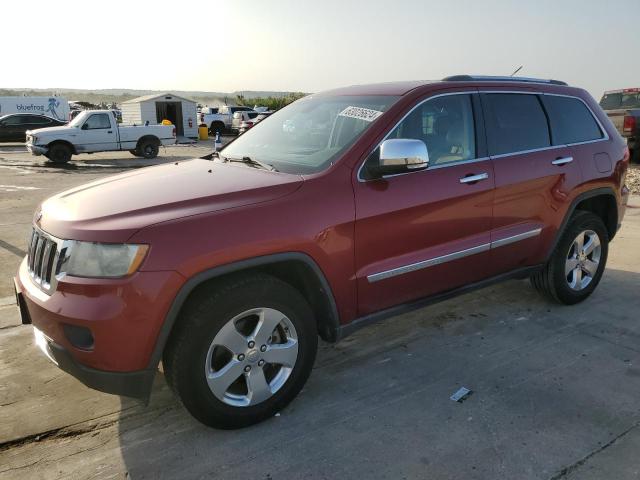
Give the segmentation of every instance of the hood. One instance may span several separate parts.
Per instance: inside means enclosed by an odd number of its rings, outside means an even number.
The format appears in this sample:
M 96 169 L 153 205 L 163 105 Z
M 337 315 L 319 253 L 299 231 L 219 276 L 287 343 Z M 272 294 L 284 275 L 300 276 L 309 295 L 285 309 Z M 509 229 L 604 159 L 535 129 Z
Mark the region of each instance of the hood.
M 222 164 L 200 159 L 140 169 L 127 173 L 109 177 L 62 192 L 45 200 L 36 216 L 39 227 L 58 238 L 107 242 L 124 242 L 140 229 L 153 224 L 183 217 L 269 201 L 292 193 L 300 187 L 303 181 L 301 176 L 262 170 L 239 164 Z
M 75 127 L 71 127 L 67 125 L 62 125 L 64 126 L 49 127 L 37 129 L 30 130 L 26 133 L 36 134 L 38 137 L 42 137 L 50 133 L 56 135 L 62 132 L 67 132 L 72 131 L 77 129 Z

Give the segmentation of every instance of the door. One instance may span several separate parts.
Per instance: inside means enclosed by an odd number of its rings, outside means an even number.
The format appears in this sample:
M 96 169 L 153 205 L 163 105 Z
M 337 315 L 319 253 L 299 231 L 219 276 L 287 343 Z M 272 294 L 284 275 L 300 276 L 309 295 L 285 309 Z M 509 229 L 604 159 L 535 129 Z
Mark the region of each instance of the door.
M 582 177 L 578 162 L 573 160 L 571 148 L 552 138 L 548 115 L 543 106 L 541 95 L 530 91 L 516 92 L 487 92 L 481 94 L 484 111 L 489 154 L 492 160 L 495 177 L 495 193 L 491 239 L 492 245 L 490 271 L 493 275 L 543 263 L 556 231 L 554 227 L 566 209 L 570 193 L 581 181 Z
M 377 161 L 378 149 L 374 151 L 362 168 L 354 185 L 356 206 L 355 251 L 359 315 L 365 315 L 375 311 L 449 290 L 482 279 L 487 271 L 493 196 L 493 174 L 490 161 L 486 157 L 477 95 L 456 93 L 435 96 L 420 103 L 385 137 L 418 139 L 426 142 L 431 166 L 424 170 L 372 180 L 367 172 L 367 164 Z
M 89 116 L 81 127 L 82 133 L 75 138 L 74 143 L 78 152 L 87 152 L 115 150 L 119 149 L 117 134 L 117 126 L 115 126 L 115 121 L 111 115 L 107 113 L 96 113 Z
M 157 122 L 160 123 L 165 119 L 170 121 L 175 126 L 177 136 L 184 136 L 184 127 L 182 113 L 182 106 L 181 102 L 156 102 L 156 112 Z
M 27 129 L 27 119 L 31 115 L 9 115 L 2 121 L 1 130 L 1 137 L 2 141 L 13 142 L 25 142 L 25 133 Z

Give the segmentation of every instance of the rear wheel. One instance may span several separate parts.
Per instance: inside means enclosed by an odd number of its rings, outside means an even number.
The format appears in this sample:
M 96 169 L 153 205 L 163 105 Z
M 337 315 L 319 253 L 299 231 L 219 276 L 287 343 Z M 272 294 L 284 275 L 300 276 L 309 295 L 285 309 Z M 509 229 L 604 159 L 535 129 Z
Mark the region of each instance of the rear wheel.
M 47 157 L 52 163 L 61 164 L 68 163 L 71 159 L 72 155 L 72 151 L 70 147 L 65 144 L 59 143 L 51 146 L 47 153 Z
M 609 236 L 606 228 L 600 217 L 590 212 L 578 211 L 573 217 L 559 241 L 550 259 L 543 269 L 531 277 L 531 282 L 538 291 L 549 298 L 564 304 L 573 304 L 583 301 L 595 290 L 602 276 L 607 261 Z
M 215 137 L 216 133 L 218 133 L 223 134 L 225 129 L 225 125 L 219 122 L 215 122 L 211 124 L 210 130 L 210 134 Z
M 298 291 L 287 283 L 266 275 L 257 275 L 248 277 L 239 277 L 219 287 L 212 286 L 199 291 L 189 300 L 164 355 L 163 363 L 168 382 L 191 414 L 197 419 L 208 426 L 227 429 L 244 427 L 269 418 L 286 406 L 301 390 L 311 371 L 317 348 L 317 331 L 311 308 Z
M 147 159 L 151 159 L 157 157 L 159 150 L 159 146 L 157 142 L 152 140 L 143 140 L 139 145 L 136 150 L 141 154 L 139 156 L 143 157 Z
M 143 157 L 143 155 L 137 150 L 128 150 L 130 151 L 128 152 L 137 157 Z

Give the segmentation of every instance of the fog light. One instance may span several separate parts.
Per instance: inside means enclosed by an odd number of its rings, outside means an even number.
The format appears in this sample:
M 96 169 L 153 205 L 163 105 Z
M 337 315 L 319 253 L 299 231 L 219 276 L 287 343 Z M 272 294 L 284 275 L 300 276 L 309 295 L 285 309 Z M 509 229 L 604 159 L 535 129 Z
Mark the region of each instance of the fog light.
M 88 328 L 74 325 L 64 324 L 63 329 L 66 337 L 71 344 L 75 347 L 84 350 L 93 350 L 94 344 L 94 339 L 92 333 Z

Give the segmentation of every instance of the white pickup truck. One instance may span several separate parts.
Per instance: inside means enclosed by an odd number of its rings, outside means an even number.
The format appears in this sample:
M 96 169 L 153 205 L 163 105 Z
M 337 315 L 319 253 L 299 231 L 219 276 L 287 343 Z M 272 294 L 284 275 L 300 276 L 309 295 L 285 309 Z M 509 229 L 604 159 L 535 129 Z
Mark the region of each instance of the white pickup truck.
M 127 150 L 133 155 L 146 158 L 155 158 L 158 154 L 160 145 L 167 145 L 176 143 L 176 131 L 174 126 L 168 125 L 122 126 L 118 124 L 112 111 L 106 110 L 83 111 L 66 126 L 54 127 L 26 131 L 26 147 L 34 155 L 45 155 L 52 163 L 67 163 L 74 154 Z
M 221 133 L 231 130 L 233 121 L 233 114 L 240 111 L 255 111 L 251 108 L 242 106 L 223 106 L 221 107 L 205 107 L 201 110 L 200 117 L 200 123 L 206 125 L 213 136 L 217 132 Z

